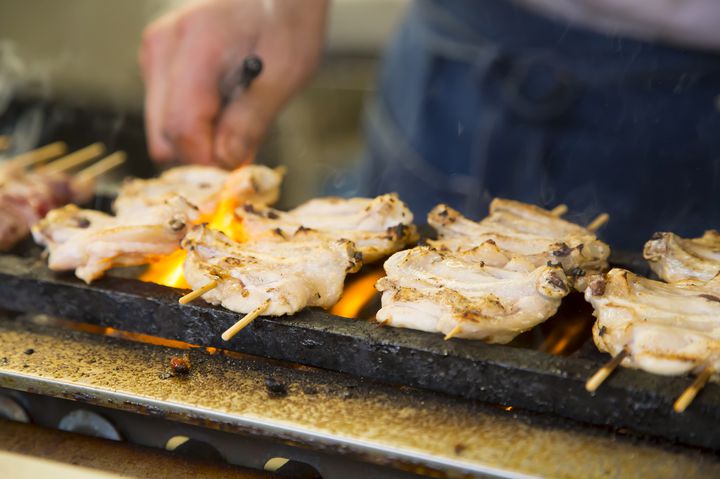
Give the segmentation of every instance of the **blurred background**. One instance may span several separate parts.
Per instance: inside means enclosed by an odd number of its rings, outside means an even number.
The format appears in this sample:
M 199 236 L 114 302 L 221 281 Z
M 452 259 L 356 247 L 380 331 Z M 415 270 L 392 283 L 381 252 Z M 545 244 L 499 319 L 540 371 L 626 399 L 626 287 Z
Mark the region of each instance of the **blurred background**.
M 127 0 L 120 2 L 102 2 L 95 0 L 0 0 L 0 134 L 12 135 L 14 151 L 24 151 L 38 144 L 60 139 L 77 148 L 95 141 L 104 141 L 110 149 L 125 149 L 131 156 L 125 171 L 109 178 L 103 188 L 111 189 L 116 181 L 126 174 L 149 176 L 155 172 L 146 154 L 142 124 L 143 87 L 137 63 L 137 51 L 144 26 L 165 11 L 189 0 Z M 282 207 L 289 207 L 318 194 L 338 191 L 352 193 L 354 188 L 353 168 L 361 153 L 363 101 L 374 89 L 377 68 L 382 49 L 404 12 L 409 0 L 334 0 L 329 23 L 327 51 L 320 69 L 309 87 L 283 112 L 257 159 L 266 164 L 288 166 L 291 180 L 285 183 Z

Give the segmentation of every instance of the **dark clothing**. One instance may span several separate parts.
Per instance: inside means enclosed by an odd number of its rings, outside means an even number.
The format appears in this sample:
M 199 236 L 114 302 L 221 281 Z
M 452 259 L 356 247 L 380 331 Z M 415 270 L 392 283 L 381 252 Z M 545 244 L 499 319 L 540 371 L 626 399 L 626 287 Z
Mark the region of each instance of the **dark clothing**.
M 369 194 L 397 191 L 423 223 L 431 207 L 443 201 L 476 219 L 485 215 L 492 196 L 508 197 L 550 207 L 565 202 L 570 208 L 568 219 L 584 223 L 605 210 L 612 217 L 600 234 L 616 248 L 639 250 L 655 231 L 671 230 L 683 235 L 698 235 L 705 229 L 720 227 L 720 56 L 595 33 L 538 15 L 504 0 L 418 0 L 412 5 L 406 19 L 386 53 L 378 96 L 368 109 L 368 147 L 363 180 Z

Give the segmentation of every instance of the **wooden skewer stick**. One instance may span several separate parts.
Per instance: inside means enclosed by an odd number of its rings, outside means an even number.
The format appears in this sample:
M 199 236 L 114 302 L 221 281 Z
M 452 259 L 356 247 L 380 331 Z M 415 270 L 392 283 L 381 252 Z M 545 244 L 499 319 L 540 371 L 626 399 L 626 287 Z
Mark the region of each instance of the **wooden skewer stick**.
M 624 349 L 615 356 L 607 363 L 598 370 L 586 383 L 586 390 L 589 392 L 595 392 L 599 387 L 611 374 L 629 353 L 628 349 Z
M 209 291 L 210 291 L 218 286 L 218 282 L 215 280 L 211 280 L 210 282 L 200 288 L 189 293 L 183 296 L 179 300 L 179 304 L 186 304 L 198 298 Z
M 602 213 L 595 218 L 587 227 L 587 229 L 593 232 L 597 231 L 601 227 L 608 222 L 609 218 L 609 214 L 605 213 Z
M 6 163 L 14 168 L 22 169 L 38 163 L 43 162 L 64 154 L 67 150 L 67 144 L 61 141 L 58 141 L 30 151 L 17 155 Z
M 710 365 L 706 365 L 690 386 L 682 393 L 674 403 L 673 408 L 676 413 L 683 413 L 695 398 L 698 393 L 706 384 L 714 372 L 714 368 Z
M 258 317 L 267 310 L 270 305 L 270 299 L 268 299 L 255 309 L 246 315 L 232 326 L 225 331 L 221 336 L 224 341 L 228 341 L 234 337 L 237 333 L 247 326 Z
M 43 170 L 49 172 L 62 172 L 89 161 L 101 155 L 105 152 L 105 146 L 101 143 L 97 142 L 74 152 L 43 167 Z
M 456 325 L 452 330 L 445 335 L 444 340 L 448 340 L 460 333 L 462 329 L 460 325 Z
M 554 216 L 559 217 L 565 214 L 568 210 L 568 208 L 566 204 L 562 204 L 558 205 L 549 212 Z
M 6 135 L 0 135 L 0 151 L 7 149 L 10 146 L 11 142 L 11 137 Z
M 127 157 L 126 153 L 122 151 L 118 151 L 108 156 L 88 167 L 82 170 L 75 176 L 78 181 L 89 181 L 124 163 Z

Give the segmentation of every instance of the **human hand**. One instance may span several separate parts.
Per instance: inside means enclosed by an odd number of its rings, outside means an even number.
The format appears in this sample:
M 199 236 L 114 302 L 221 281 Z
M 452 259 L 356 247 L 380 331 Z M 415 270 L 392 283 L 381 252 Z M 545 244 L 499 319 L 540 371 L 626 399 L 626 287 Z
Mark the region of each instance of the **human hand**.
M 148 26 L 145 30 L 139 56 L 145 87 L 145 118 L 150 154 L 157 162 L 168 162 L 178 159 L 185 163 L 214 164 L 231 167 L 250 161 L 271 123 L 287 101 L 305 84 L 315 70 L 323 46 L 328 0 L 203 0 L 166 14 Z M 225 78 L 238 68 L 250 52 L 263 59 L 263 71 L 252 85 L 225 105 L 221 99 L 220 85 Z

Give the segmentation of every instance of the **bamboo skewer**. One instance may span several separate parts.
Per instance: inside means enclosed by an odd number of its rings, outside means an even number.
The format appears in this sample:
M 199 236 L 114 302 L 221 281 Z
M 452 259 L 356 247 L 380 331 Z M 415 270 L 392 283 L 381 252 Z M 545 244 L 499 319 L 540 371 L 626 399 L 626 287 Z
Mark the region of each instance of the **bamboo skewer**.
M 595 373 L 586 383 L 586 390 L 589 392 L 595 392 L 599 387 L 610 375 L 614 371 L 624 358 L 628 356 L 629 352 L 626 348 L 621 351 Z
M 695 398 L 701 389 L 702 390 L 714 372 L 714 368 L 710 365 L 706 365 L 690 386 L 682 393 L 674 403 L 673 408 L 676 413 L 683 413 Z
M 125 162 L 127 157 L 126 153 L 122 151 L 118 151 L 108 156 L 88 167 L 82 170 L 75 176 L 78 181 L 89 181 L 107 172 L 108 171 L 121 165 Z
M 586 228 L 592 232 L 598 231 L 597 230 L 609 221 L 609 214 L 605 213 L 602 213 L 595 218 Z
M 0 151 L 2 151 L 8 149 L 11 143 L 11 137 L 6 135 L 0 135 Z
M 189 293 L 183 296 L 179 300 L 179 304 L 186 304 L 198 298 L 209 291 L 210 291 L 218 286 L 218 282 L 215 280 L 211 280 L 210 282 L 200 288 Z
M 233 338 L 236 334 L 248 325 L 263 313 L 265 312 L 270 305 L 270 299 L 268 299 L 255 309 L 246 315 L 232 326 L 225 331 L 221 336 L 224 341 L 228 341 Z
M 30 151 L 20 154 L 11 159 L 5 164 L 14 168 L 23 169 L 32 165 L 43 162 L 64 154 L 67 150 L 67 144 L 61 141 L 58 141 Z
M 444 336 L 444 340 L 448 340 L 460 333 L 462 329 L 460 325 L 456 325 L 453 329 Z
M 558 205 L 550 211 L 551 215 L 555 216 L 556 217 L 560 217 L 567 213 L 568 209 L 567 205 L 565 204 L 561 204 L 559 205 Z
M 74 167 L 87 162 L 101 155 L 105 152 L 105 146 L 101 143 L 97 142 L 74 152 L 43 167 L 43 171 L 54 173 L 63 172 L 69 170 Z

